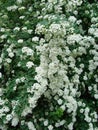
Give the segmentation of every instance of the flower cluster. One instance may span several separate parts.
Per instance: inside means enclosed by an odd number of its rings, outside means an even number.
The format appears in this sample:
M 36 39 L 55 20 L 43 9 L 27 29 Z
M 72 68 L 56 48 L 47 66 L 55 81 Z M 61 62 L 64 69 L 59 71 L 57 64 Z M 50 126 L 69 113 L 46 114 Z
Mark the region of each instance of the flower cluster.
M 97 0 L 92 1 L 88 0 L 37 0 L 39 1 L 31 0 L 12 0 L 11 2 L 6 0 L 5 1 L 1 0 L 0 5 L 0 27 L 0 82 L 0 129 L 3 130 L 17 129 L 20 130 L 61 130 L 97 130 L 98 128 L 98 10 L 98 4 Z

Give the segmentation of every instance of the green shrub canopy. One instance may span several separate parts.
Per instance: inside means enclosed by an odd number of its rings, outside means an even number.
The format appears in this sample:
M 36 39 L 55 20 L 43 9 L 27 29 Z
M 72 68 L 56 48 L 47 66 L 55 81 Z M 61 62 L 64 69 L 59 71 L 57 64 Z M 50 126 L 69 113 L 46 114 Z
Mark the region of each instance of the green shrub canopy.
M 97 0 L 0 0 L 0 130 L 98 130 L 98 4 Z

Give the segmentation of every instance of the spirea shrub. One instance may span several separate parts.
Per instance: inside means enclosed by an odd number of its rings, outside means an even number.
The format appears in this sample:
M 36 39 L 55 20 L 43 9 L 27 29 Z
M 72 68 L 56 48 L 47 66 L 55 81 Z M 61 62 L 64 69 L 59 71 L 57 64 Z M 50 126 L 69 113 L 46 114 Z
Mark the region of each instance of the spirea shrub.
M 98 130 L 98 4 L 97 0 L 0 0 L 0 130 Z

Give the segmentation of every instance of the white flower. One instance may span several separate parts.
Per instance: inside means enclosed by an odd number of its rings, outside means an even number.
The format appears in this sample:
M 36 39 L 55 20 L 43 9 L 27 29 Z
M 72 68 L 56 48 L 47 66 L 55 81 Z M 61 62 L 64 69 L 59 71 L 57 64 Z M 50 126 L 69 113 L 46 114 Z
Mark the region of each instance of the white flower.
M 77 19 L 73 16 L 70 16 L 68 20 L 69 20 L 69 21 L 74 23 Z
M 21 82 L 23 82 L 25 81 L 25 77 L 21 77 L 20 81 L 21 79 Z
M 7 7 L 7 10 L 10 11 L 14 11 L 19 7 L 15 5 L 14 5 L 12 6 Z
M 2 58 L 0 56 L 0 63 L 2 63 Z
M 14 86 L 13 89 L 15 92 L 17 88 L 17 86 Z
M 22 120 L 21 123 L 21 125 L 24 125 L 25 124 L 25 120 Z
M 61 105 L 63 101 L 61 100 L 63 99 L 60 99 L 57 101 L 59 105 Z
M 73 130 L 73 123 L 70 123 L 68 126 L 68 128 L 69 130 Z
M 38 42 L 39 40 L 39 38 L 37 37 L 33 37 L 32 40 L 34 42 Z
M 22 49 L 22 53 L 26 53 L 28 56 L 32 56 L 34 52 L 33 51 L 31 48 L 27 47 L 23 47 Z
M 1 28 L 0 30 L 1 32 L 5 32 L 5 28 Z
M 4 106 L 3 109 L 4 112 L 9 112 L 11 110 L 6 106 Z
M 82 103 L 82 106 L 85 107 L 87 105 L 84 103 Z
M 59 24 L 51 24 L 49 28 L 49 31 L 55 33 L 61 30 L 61 25 Z
M 15 31 L 20 31 L 20 28 L 19 27 L 15 27 L 14 30 Z
M 19 106 L 19 101 L 17 100 L 12 100 L 11 105 L 12 103 L 13 110 L 18 104 Z
M 30 30 L 29 28 L 28 33 L 31 34 L 33 30 L 31 28 Z
M 12 60 L 9 58 L 6 59 L 7 63 L 11 63 Z
M 18 4 L 22 3 L 22 0 L 17 0 L 17 3 L 20 3 Z
M 4 89 L 0 88 L 0 96 L 4 95 L 3 94 L 3 90 Z M 1 98 L 0 100 L 1 102 Z
M 16 42 L 20 43 L 23 43 L 23 39 L 20 39 Z
M 91 34 L 93 34 L 95 31 L 95 29 L 93 28 L 89 28 L 88 32 Z
M 88 90 L 91 91 L 92 89 L 91 85 L 90 87 L 89 85 Z
M 79 26 L 81 22 L 82 24 L 82 20 L 79 20 L 76 22 Z
M 83 37 L 79 34 L 72 34 L 74 35 L 69 35 L 67 38 L 68 45 L 69 44 L 74 44 L 76 42 L 80 42 L 82 38 Z
M 41 86 L 39 85 L 41 84 L 36 83 L 31 87 L 34 91 L 35 88 L 35 90 L 39 90 Z
M 9 114 L 6 116 L 6 120 L 9 121 L 11 120 L 13 116 L 10 114 Z
M 48 120 L 45 120 L 44 122 L 44 126 L 48 126 Z
M 24 19 L 26 17 L 24 16 L 20 16 L 19 19 Z
M 98 21 L 98 16 L 97 18 L 93 17 L 92 16 L 91 22 L 94 23 Z
M 80 111 L 80 113 L 83 113 L 84 111 L 85 110 L 81 108 Z
M 24 10 L 25 10 L 25 7 L 24 6 L 20 6 L 22 7 L 18 8 L 19 11 Z
M 87 122 L 91 122 L 91 118 L 89 117 L 87 116 L 89 115 L 85 115 L 84 121 L 85 120 Z
M 22 30 L 25 31 L 27 30 L 27 27 L 23 27 Z
M 0 78 L 2 78 L 2 73 L 0 71 Z
M 87 80 L 88 79 L 86 75 L 82 78 L 85 80 Z
M 41 38 L 40 40 L 40 44 L 41 44 L 45 43 L 45 39 Z
M 21 115 L 25 117 L 27 115 L 30 113 L 32 113 L 32 109 L 29 107 L 25 107 L 25 109 L 23 111 Z
M 16 117 L 13 117 L 12 122 L 12 126 L 14 126 L 14 127 L 18 125 L 19 120 L 18 117 L 14 116 Z
M 6 50 L 9 54 L 11 52 L 11 48 L 7 48 L 7 50 Z
M 7 37 L 7 35 L 1 35 L 0 39 L 1 38 L 2 39 L 6 39 Z
M 82 106 L 82 102 L 80 100 L 78 103 L 78 106 Z
M 33 51 L 32 49 L 28 48 L 26 53 L 27 53 L 28 56 L 32 56 L 34 52 Z
M 1 32 L 5 32 L 5 28 L 1 28 L 0 30 Z
M 11 52 L 8 54 L 10 58 L 14 57 L 14 53 L 12 52 Z
M 36 130 L 35 126 L 34 125 L 30 120 L 27 124 L 29 129 L 30 130 Z
M 90 110 L 89 107 L 86 107 L 85 109 L 85 113 L 88 114 Z
M 63 121 L 60 121 L 59 125 L 60 123 L 60 126 L 64 125 L 66 121 L 65 120 L 61 120 Z
M 51 125 L 49 125 L 48 128 L 49 130 L 53 130 L 53 126 Z
M 98 99 L 98 94 L 96 94 L 94 95 L 95 99 Z
M 18 77 L 16 80 L 16 84 L 19 84 L 20 83 L 20 79 Z
M 57 0 L 48 0 L 49 3 L 55 3 L 53 4 L 57 3 Z
M 22 49 L 22 53 L 28 52 L 27 51 L 28 47 L 23 47 Z
M 30 61 L 28 61 L 26 65 L 26 66 L 28 69 L 32 67 L 33 65 L 34 67 L 34 63 Z
M 61 105 L 63 106 L 59 107 L 63 110 L 65 110 L 66 106 L 65 108 L 65 105 Z
M 96 29 L 94 33 L 94 35 L 97 39 L 98 37 L 98 29 Z

